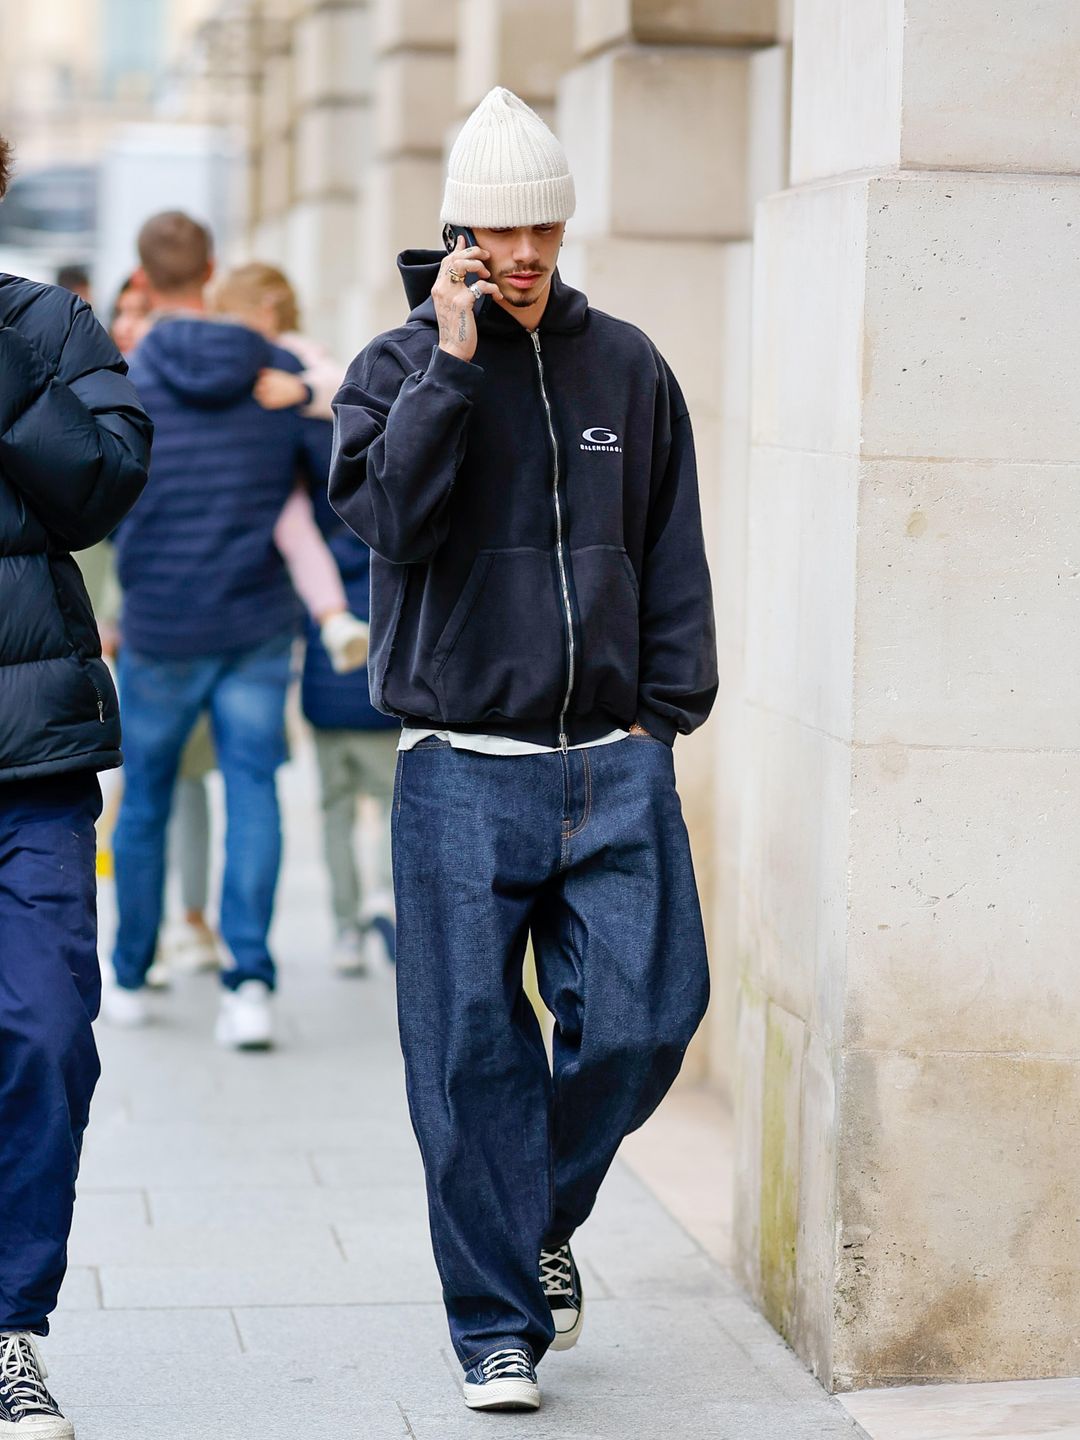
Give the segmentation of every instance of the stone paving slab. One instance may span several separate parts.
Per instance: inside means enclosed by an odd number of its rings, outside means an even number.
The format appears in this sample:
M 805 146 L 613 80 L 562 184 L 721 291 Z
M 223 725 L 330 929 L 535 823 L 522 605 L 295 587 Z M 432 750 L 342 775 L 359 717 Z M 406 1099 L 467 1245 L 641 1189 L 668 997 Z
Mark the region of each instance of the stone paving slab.
M 293 1188 L 274 1190 L 263 1187 L 187 1189 L 152 1189 L 147 1192 L 147 1206 L 155 1224 L 164 1227 L 212 1224 L 235 1225 L 325 1222 L 334 1227 L 376 1225 L 385 1217 L 395 1219 L 409 1213 L 420 1227 L 426 1223 L 426 1201 L 420 1184 L 407 1185 L 384 1185 L 363 1190 L 313 1186 L 308 1189 Z
M 150 1354 L 177 1357 L 188 1355 L 196 1357 L 242 1355 L 243 1347 L 235 1318 L 228 1309 L 182 1309 L 129 1311 L 103 1309 L 92 1312 L 60 1311 L 54 1319 L 47 1345 L 50 1361 L 68 1375 L 68 1361 L 74 1357 L 90 1356 L 98 1363 L 103 1356 L 114 1356 L 114 1373 L 119 1376 L 120 1365 L 117 1357 L 124 1356 L 124 1368 L 128 1357 Z
M 331 974 L 324 884 L 311 859 L 318 847 L 308 760 L 286 777 L 288 856 L 276 935 L 282 965 L 282 1046 L 271 1056 L 224 1055 L 210 1043 L 217 988 L 211 977 L 184 977 L 160 1003 L 160 1022 L 140 1033 L 99 1032 L 105 1070 L 87 1142 L 69 1279 L 46 1351 L 56 1392 L 77 1425 L 80 1440 L 316 1440 L 474 1440 L 635 1440 L 669 1434 L 684 1440 L 824 1440 L 861 1433 L 740 1294 L 728 1273 L 704 1252 L 638 1178 L 617 1163 L 576 1246 L 590 1301 L 585 1339 L 575 1352 L 547 1358 L 541 1370 L 545 1406 L 537 1416 L 474 1416 L 463 1407 L 428 1241 L 421 1168 L 407 1118 L 391 977 L 349 983 Z M 107 948 L 111 907 L 103 894 L 104 943 Z

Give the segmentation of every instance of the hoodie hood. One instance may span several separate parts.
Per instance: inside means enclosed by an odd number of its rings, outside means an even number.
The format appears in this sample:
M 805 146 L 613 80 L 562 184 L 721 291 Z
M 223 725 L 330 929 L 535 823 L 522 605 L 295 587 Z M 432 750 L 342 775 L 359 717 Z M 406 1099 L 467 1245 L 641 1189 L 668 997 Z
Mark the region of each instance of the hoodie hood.
M 431 294 L 441 264 L 446 257 L 445 251 L 411 249 L 401 252 L 397 264 L 411 309 L 409 319 L 437 327 L 434 305 Z M 587 297 L 564 282 L 556 268 L 551 283 L 551 294 L 539 327 L 543 332 L 572 333 L 584 328 L 589 307 Z M 513 337 L 522 333 L 522 327 L 511 315 L 494 303 L 488 303 L 482 310 L 477 327 L 486 335 Z
M 226 408 L 251 394 L 260 370 L 275 364 L 270 343 L 255 331 L 235 323 L 196 316 L 174 317 L 165 316 L 154 325 L 138 348 L 138 361 L 154 371 L 165 385 L 179 396 L 186 405 L 209 409 Z

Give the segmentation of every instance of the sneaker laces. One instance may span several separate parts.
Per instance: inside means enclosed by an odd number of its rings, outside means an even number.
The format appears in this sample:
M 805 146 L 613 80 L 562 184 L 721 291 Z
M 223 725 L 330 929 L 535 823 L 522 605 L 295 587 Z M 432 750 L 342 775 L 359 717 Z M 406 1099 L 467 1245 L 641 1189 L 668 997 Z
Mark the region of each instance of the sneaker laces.
M 527 1352 L 519 1348 L 498 1350 L 480 1361 L 480 1368 L 485 1380 L 502 1379 L 521 1379 L 533 1381 L 534 1375 L 532 1363 Z
M 44 1382 L 45 1371 L 32 1340 L 26 1333 L 0 1334 L 0 1394 L 18 1419 L 34 1414 L 56 1416 L 60 1413 Z
M 572 1259 L 569 1245 L 565 1244 L 555 1250 L 541 1249 L 540 1264 L 540 1280 L 547 1299 L 562 1297 L 572 1298 L 574 1293 Z

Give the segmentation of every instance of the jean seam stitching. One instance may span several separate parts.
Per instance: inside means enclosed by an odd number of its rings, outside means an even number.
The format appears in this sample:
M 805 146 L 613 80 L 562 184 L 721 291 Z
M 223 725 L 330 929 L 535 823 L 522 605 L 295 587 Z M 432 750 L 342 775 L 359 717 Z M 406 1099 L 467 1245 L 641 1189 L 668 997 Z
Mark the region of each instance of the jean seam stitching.
M 584 811 L 581 821 L 577 827 L 567 833 L 566 839 L 572 839 L 584 829 L 591 815 L 592 797 L 591 767 L 589 763 L 588 755 L 586 751 L 581 752 L 583 762 L 585 783 L 585 804 Z

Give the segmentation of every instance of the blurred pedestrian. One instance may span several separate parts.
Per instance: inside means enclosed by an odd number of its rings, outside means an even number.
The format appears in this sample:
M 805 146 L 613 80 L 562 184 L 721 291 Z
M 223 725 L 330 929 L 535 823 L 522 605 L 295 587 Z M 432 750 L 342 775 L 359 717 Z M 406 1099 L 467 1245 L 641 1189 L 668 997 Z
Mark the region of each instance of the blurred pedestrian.
M 214 303 L 221 310 L 232 314 L 264 335 L 267 339 L 292 353 L 304 367 L 299 374 L 271 369 L 262 372 L 256 386 L 256 397 L 267 408 L 285 408 L 300 405 L 307 416 L 333 422 L 333 400 L 344 376 L 344 368 L 320 342 L 302 332 L 299 303 L 295 289 L 282 270 L 264 262 L 255 261 L 234 268 L 213 284 Z
M 57 273 L 57 286 L 72 293 L 92 306 L 93 302 L 90 275 L 86 266 L 81 263 L 69 263 L 61 266 Z
M 182 750 L 201 713 L 208 712 L 225 789 L 227 833 L 220 922 L 229 957 L 216 1033 L 220 1043 L 240 1049 L 265 1048 L 273 1041 L 271 997 L 277 978 L 267 943 L 282 848 L 275 772 L 285 756 L 284 707 L 298 622 L 296 600 L 273 534 L 300 467 L 325 464 L 324 448 L 313 443 L 310 424 L 294 410 L 266 411 L 252 396 L 259 373 L 266 368 L 299 370 L 299 362 L 248 328 L 205 316 L 204 291 L 213 269 L 210 233 L 202 225 L 176 211 L 147 220 L 139 236 L 139 255 L 156 317 L 133 359 L 133 377 L 156 424 L 159 441 L 145 501 L 117 534 L 118 570 L 123 596 L 120 683 L 125 711 L 129 764 L 115 839 L 119 926 L 114 958 L 116 985 L 107 995 L 107 1012 L 118 1023 L 141 1024 L 149 1017 L 144 981 L 153 962 L 162 914 L 166 827 Z
M 130 356 L 149 327 L 150 299 L 141 277 L 136 273 L 126 278 L 116 296 L 110 323 L 110 333 L 124 357 Z
M 698 895 L 673 772 L 672 741 L 704 722 L 718 689 L 713 620 L 688 409 L 670 369 L 642 331 L 595 310 L 555 269 L 575 190 L 562 147 L 543 121 L 510 91 L 494 89 L 466 122 L 452 151 L 442 213 L 447 253 L 407 252 L 398 260 L 413 309 L 406 324 L 374 340 L 353 364 L 335 403 L 339 436 L 329 498 L 372 550 L 372 684 L 374 703 L 404 720 L 394 812 L 399 1014 L 411 1109 L 425 1164 L 434 1246 L 469 1407 L 533 1409 L 541 1403 L 534 1367 L 547 1350 L 576 1344 L 585 1312 L 580 1276 L 569 1247 L 625 1134 L 643 1122 L 668 1090 L 706 1006 L 708 975 Z M 541 994 L 555 1019 L 553 1076 L 522 982 L 523 953 L 531 930 Z
M 342 975 L 360 975 L 385 969 L 395 956 L 390 835 L 390 815 L 400 723 L 372 706 L 366 669 L 345 676 L 335 672 L 315 627 L 310 625 L 301 692 L 303 713 L 313 728 L 321 788 L 324 852 L 329 876 L 336 933 L 333 963 Z M 368 612 L 370 555 L 368 547 L 339 520 L 324 497 L 316 500 L 316 512 L 341 571 L 353 612 L 364 617 Z M 356 841 L 358 801 L 370 802 L 365 867 L 358 864 Z
M 321 783 L 325 850 L 336 929 L 334 964 L 341 974 L 356 975 L 384 967 L 394 956 L 394 939 L 389 820 L 399 723 L 373 708 L 365 670 L 344 676 L 325 644 L 326 624 L 310 624 L 302 688 L 303 713 L 313 727 Z M 231 271 L 212 285 L 214 307 L 257 330 L 295 355 L 305 367 L 299 374 L 278 370 L 264 370 L 256 386 L 256 398 L 271 410 L 301 404 L 308 417 L 331 421 L 333 397 L 342 379 L 342 368 L 320 344 L 301 333 L 298 298 L 283 271 L 264 262 L 252 262 Z M 369 606 L 369 550 L 331 510 L 323 487 L 309 501 L 344 582 L 351 614 L 366 619 Z M 362 894 L 362 871 L 357 861 L 354 838 L 359 800 L 371 801 L 378 819 L 368 829 L 367 871 L 371 886 Z
M 321 640 L 336 671 L 346 673 L 365 665 L 368 651 L 368 625 L 351 613 L 337 564 L 314 518 L 311 479 L 316 493 L 325 494 L 332 444 L 329 392 L 341 380 L 341 370 L 317 344 L 298 335 L 282 336 L 276 315 L 281 295 L 288 294 L 289 317 L 297 316 L 296 297 L 286 277 L 274 268 L 257 263 L 230 271 L 217 278 L 206 294 L 209 312 L 255 330 L 267 340 L 287 351 L 303 368 L 295 372 L 268 367 L 259 373 L 254 392 L 256 400 L 267 410 L 298 409 L 313 422 L 309 432 L 309 446 L 319 449 L 324 459 L 314 475 L 300 478 L 283 510 L 273 536 L 286 562 L 295 588 L 318 627 Z
M 194 729 L 181 759 L 168 842 L 169 868 L 178 872 L 182 917 L 166 933 L 166 940 L 146 979 L 153 988 L 168 986 L 171 960 L 187 971 L 216 970 L 221 966 L 217 942 L 207 916 L 210 862 L 210 808 L 206 779 L 217 768 L 208 721 L 203 715 Z M 120 647 L 119 619 L 122 600 L 116 575 L 115 552 L 111 541 L 104 541 L 79 556 L 79 563 L 93 603 L 104 656 L 115 665 Z M 137 272 L 125 278 L 115 298 L 109 332 L 122 355 L 129 357 L 150 326 L 150 300 L 142 277 Z M 110 845 L 122 787 L 119 772 L 115 774 L 116 787 L 103 785 L 103 813 L 98 830 Z
M 92 1029 L 101 996 L 96 940 L 95 823 L 101 804 L 96 772 L 121 764 L 119 712 L 83 580 L 70 552 L 92 545 L 113 530 L 145 485 L 151 430 L 119 354 L 82 300 L 58 288 L 0 274 L 0 1433 L 42 1440 L 67 1440 L 75 1434 L 46 1388 L 36 1339 L 45 1335 L 63 1278 L 80 1150 L 99 1067 Z M 0 199 L 8 186 L 10 149 L 0 136 Z

